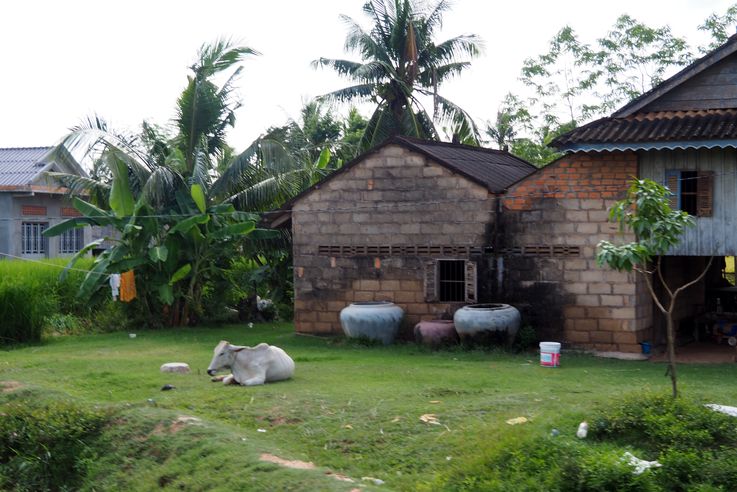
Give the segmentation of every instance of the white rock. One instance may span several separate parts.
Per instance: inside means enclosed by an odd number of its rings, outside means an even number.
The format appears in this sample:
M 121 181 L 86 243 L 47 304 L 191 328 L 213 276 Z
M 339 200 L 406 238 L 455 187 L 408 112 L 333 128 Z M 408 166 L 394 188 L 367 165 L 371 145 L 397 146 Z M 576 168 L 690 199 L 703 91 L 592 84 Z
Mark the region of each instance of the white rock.
M 166 363 L 161 366 L 160 369 L 161 372 L 186 373 L 190 373 L 190 368 L 187 363 L 177 362 L 170 363 Z

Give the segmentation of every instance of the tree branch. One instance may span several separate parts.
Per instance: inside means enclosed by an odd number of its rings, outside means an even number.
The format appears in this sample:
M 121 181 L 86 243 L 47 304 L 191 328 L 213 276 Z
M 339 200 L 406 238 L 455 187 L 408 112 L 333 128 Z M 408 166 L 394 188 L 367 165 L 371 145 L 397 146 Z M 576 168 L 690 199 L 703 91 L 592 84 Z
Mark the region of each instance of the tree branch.
M 673 299 L 674 295 L 673 293 L 666 282 L 663 276 L 661 266 L 661 262 L 662 256 L 658 256 L 657 259 L 657 264 L 656 269 L 661 283 L 666 290 L 666 291 L 671 299 Z
M 668 312 L 663 306 L 654 291 L 649 274 L 643 273 L 649 293 L 650 293 L 652 298 L 657 306 L 661 311 L 662 313 L 667 314 Z
M 674 298 L 682 291 L 693 285 L 701 280 L 706 274 L 710 268 L 714 258 L 715 257 L 711 256 L 706 266 L 699 276 L 695 279 L 688 283 L 676 289 L 673 295 Z

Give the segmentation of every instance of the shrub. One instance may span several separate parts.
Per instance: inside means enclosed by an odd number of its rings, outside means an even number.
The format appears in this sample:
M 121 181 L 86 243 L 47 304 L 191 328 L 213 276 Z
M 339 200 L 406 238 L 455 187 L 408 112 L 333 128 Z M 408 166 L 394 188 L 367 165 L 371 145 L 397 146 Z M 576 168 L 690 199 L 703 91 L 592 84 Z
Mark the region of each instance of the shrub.
M 539 343 L 539 339 L 535 330 L 531 325 L 523 325 L 519 330 L 514 340 L 513 348 L 517 351 L 525 351 L 534 347 Z
M 3 321 L 0 325 L 0 345 L 40 341 L 45 327 L 58 334 L 80 333 L 93 328 L 89 320 L 97 316 L 100 311 L 105 311 L 105 306 L 112 304 L 101 291 L 93 301 L 76 297 L 85 272 L 72 270 L 62 281 L 60 277 L 66 259 L 51 259 L 42 263 L 21 261 L 0 261 L 0 317 Z M 92 259 L 85 259 L 77 263 L 76 267 L 84 270 L 92 265 Z
M 45 332 L 55 335 L 73 335 L 86 333 L 90 331 L 88 324 L 88 321 L 72 314 L 65 314 L 55 313 L 46 317 L 44 322 L 45 326 Z
M 42 335 L 44 319 L 55 311 L 57 305 L 57 301 L 53 293 L 48 290 L 44 284 L 35 279 L 26 279 L 3 277 L 0 281 L 0 329 L 0 344 L 35 342 L 39 341 Z
M 715 412 L 698 402 L 683 398 L 676 400 L 669 395 L 651 395 L 639 393 L 612 403 L 601 409 L 592 421 L 589 439 L 580 440 L 572 436 L 538 436 L 527 430 L 510 430 L 487 451 L 481 451 L 477 460 L 463 464 L 429 486 L 429 490 L 493 490 L 506 491 L 525 490 L 586 492 L 601 491 L 734 491 L 737 477 L 737 419 Z M 628 451 L 639 458 L 659 461 L 663 467 L 650 469 L 637 476 L 624 458 Z
M 74 489 L 84 475 L 84 462 L 89 459 L 89 441 L 97 435 L 109 418 L 106 411 L 82 407 L 69 401 L 55 401 L 51 403 L 35 403 L 30 398 L 19 401 L 12 401 L 0 408 L 0 413 L 4 416 L 0 420 L 0 481 L 0 489 L 7 490 L 11 485 L 18 490 L 65 490 Z
M 625 443 L 637 443 L 639 447 L 653 453 L 658 453 L 670 449 L 691 450 L 717 450 L 724 446 L 737 448 L 737 423 L 734 418 L 714 411 L 697 402 L 684 398 L 675 399 L 668 395 L 641 395 L 637 394 L 620 400 L 600 412 L 593 421 L 592 435 L 601 439 L 607 439 Z
M 639 475 L 633 474 L 633 469 L 623 457 L 622 448 L 588 448 L 575 459 L 568 459 L 561 471 L 561 490 L 581 492 L 638 491 L 655 491 L 660 489 L 656 482 L 655 471 L 646 471 Z
M 676 399 L 669 395 L 634 395 L 619 401 L 600 412 L 592 427 L 592 436 L 624 444 L 636 445 L 652 455 L 649 459 L 657 458 L 663 466 L 659 474 L 661 484 L 665 490 L 691 490 L 697 488 L 704 490 L 730 490 L 737 481 L 737 419 L 714 411 L 699 402 L 683 397 Z

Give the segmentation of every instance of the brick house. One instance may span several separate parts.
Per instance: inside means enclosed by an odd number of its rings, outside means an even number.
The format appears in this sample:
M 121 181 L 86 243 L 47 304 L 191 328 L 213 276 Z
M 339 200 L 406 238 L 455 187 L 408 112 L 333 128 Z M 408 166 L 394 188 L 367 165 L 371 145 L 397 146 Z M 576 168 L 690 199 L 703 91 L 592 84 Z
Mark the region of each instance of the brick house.
M 640 277 L 595 266 L 595 245 L 602 239 L 616 239 L 614 224 L 607 223 L 607 210 L 624 192 L 632 176 L 646 177 L 667 185 L 673 193 L 671 205 L 695 216 L 696 226 L 685 233 L 680 244 L 663 259 L 665 280 L 677 286 L 696 277 L 712 255 L 717 261 L 705 279 L 679 298 L 679 307 L 675 317 L 681 340 L 697 336 L 714 322 L 737 323 L 737 289 L 725 282 L 723 258 L 737 255 L 737 92 L 737 35 L 723 45 L 609 116 L 580 127 L 556 139 L 552 144 L 568 154 L 510 188 L 504 201 L 506 289 L 512 299 L 528 303 L 539 327 L 545 317 L 565 342 L 604 351 L 639 351 L 638 341 L 663 341 L 664 324 Z M 579 247 L 579 255 L 566 258 L 514 254 L 534 243 L 554 247 Z
M 694 336 L 717 320 L 737 324 L 737 287 L 725 284 L 723 258 L 737 256 L 737 36 L 609 116 L 579 127 L 552 142 L 566 155 L 540 170 L 503 152 L 397 138 L 363 156 L 298 197 L 277 214 L 273 225 L 293 226 L 295 287 L 295 322 L 297 331 L 322 334 L 339 333 L 338 312 L 350 302 L 390 299 L 406 309 L 406 328 L 420 319 L 437 317 L 469 302 L 508 302 L 522 309 L 524 318 L 545 338 L 600 351 L 640 352 L 640 341 L 661 342 L 665 328 L 641 277 L 596 266 L 596 247 L 600 240 L 627 240 L 608 219 L 608 211 L 615 201 L 622 198 L 633 176 L 647 177 L 668 185 L 673 192 L 672 205 L 693 214 L 698 226 L 686 232 L 681 243 L 663 259 L 665 280 L 677 285 L 696 277 L 711 256 L 719 257 L 707 277 L 681 297 L 675 317 L 682 339 Z
M 449 314 L 461 305 L 493 299 L 496 279 L 490 269 L 489 254 L 498 240 L 498 231 L 495 225 L 501 203 L 499 198 L 507 187 L 535 171 L 534 166 L 505 152 L 401 137 L 397 137 L 356 159 L 292 200 L 272 222 L 274 227 L 291 225 L 293 233 L 295 323 L 297 332 L 321 334 L 341 333 L 338 314 L 347 304 L 357 301 L 391 300 L 405 309 L 405 332 L 420 320 Z
M 76 174 L 86 176 L 85 172 L 73 157 L 67 151 L 61 150 L 54 151 L 54 147 L 36 147 L 32 148 L 0 148 L 0 259 L 7 255 L 32 258 L 49 257 L 74 254 L 90 241 L 94 232 L 89 228 L 70 230 L 55 238 L 45 238 L 42 234 L 44 230 L 54 224 L 79 215 L 78 211 L 72 207 L 65 197 L 66 190 L 46 178 L 45 173 L 52 171 Z

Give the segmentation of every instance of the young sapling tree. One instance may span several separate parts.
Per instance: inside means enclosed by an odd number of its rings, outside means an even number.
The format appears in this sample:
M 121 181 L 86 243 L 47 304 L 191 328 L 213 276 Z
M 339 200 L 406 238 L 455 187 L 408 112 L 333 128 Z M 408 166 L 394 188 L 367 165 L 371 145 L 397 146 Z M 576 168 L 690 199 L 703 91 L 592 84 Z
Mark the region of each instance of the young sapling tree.
M 665 187 L 649 179 L 634 179 L 631 184 L 624 199 L 616 203 L 610 210 L 610 220 L 619 224 L 620 232 L 630 231 L 634 233 L 635 240 L 627 243 L 617 244 L 604 240 L 597 245 L 597 261 L 600 266 L 605 265 L 619 271 L 635 271 L 643 276 L 649 292 L 655 304 L 665 317 L 666 321 L 668 372 L 671 378 L 673 397 L 677 397 L 677 380 L 675 354 L 675 335 L 673 314 L 679 294 L 701 280 L 710 268 L 713 258 L 711 257 L 703 271 L 695 279 L 675 288 L 667 284 L 663 274 L 661 258 L 673 247 L 678 244 L 685 229 L 695 225 L 694 218 L 684 211 L 672 209 L 669 204 L 670 191 Z M 662 291 L 659 295 L 655 288 L 656 283 L 660 284 Z

